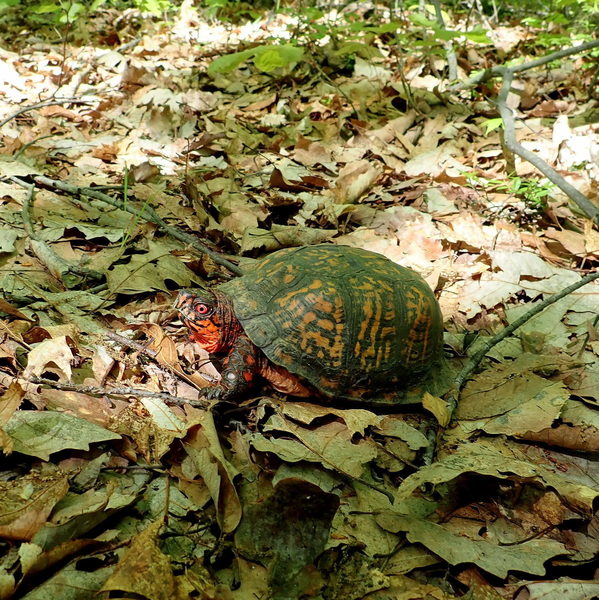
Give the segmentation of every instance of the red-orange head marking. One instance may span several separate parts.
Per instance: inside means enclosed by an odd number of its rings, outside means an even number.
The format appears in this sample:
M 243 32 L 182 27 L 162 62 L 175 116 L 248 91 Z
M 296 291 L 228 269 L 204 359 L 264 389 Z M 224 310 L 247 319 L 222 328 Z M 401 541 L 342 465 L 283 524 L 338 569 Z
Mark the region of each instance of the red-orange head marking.
M 175 305 L 185 326 L 189 329 L 191 339 L 209 352 L 228 352 L 242 328 L 234 314 L 233 307 L 229 297 L 217 291 L 199 289 L 197 290 L 184 290 L 180 291 Z

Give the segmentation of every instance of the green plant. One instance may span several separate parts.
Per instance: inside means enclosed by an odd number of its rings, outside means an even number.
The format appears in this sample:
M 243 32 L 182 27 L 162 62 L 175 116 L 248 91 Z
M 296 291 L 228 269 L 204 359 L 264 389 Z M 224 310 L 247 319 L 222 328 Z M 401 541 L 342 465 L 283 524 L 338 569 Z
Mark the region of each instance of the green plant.
M 235 69 L 244 63 L 249 62 L 253 63 L 257 69 L 266 73 L 270 73 L 278 69 L 290 71 L 303 59 L 304 49 L 290 45 L 262 45 L 236 53 L 224 55 L 212 61 L 208 69 L 209 74 L 228 73 Z
M 71 0 L 40 0 L 36 1 L 20 0 L 0 0 L 0 14 L 10 9 L 17 9 L 21 17 L 31 24 L 45 24 L 62 25 L 71 24 L 81 18 L 91 15 L 104 5 L 109 5 L 119 9 L 134 7 L 141 11 L 159 15 L 175 7 L 172 0 L 94 0 L 90 2 Z
M 552 183 L 546 180 L 518 177 L 520 176 L 510 176 L 508 180 L 490 179 L 485 179 L 478 176 L 473 173 L 466 173 L 466 178 L 472 187 L 484 186 L 487 191 L 492 191 L 510 194 L 524 202 L 526 206 L 539 210 L 543 210 L 546 205 L 546 199 L 554 187 Z
M 510 179 L 509 192 L 523 200 L 527 205 L 541 209 L 545 207 L 547 197 L 551 192 L 554 187 L 554 185 L 548 181 L 533 179 L 527 179 L 519 177 L 514 177 Z

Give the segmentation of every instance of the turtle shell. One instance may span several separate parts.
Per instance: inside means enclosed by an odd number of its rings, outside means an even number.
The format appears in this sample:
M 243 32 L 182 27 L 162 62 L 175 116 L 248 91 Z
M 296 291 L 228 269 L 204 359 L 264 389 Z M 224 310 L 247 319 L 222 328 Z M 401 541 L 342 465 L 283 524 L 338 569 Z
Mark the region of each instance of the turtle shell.
M 272 362 L 305 379 L 326 396 L 359 397 L 398 387 L 404 387 L 425 373 L 440 354 L 443 324 L 439 305 L 427 283 L 417 274 L 374 252 L 346 246 L 316 245 L 277 251 L 257 263 L 241 277 L 221 285 L 219 289 L 231 298 L 236 316 L 250 339 Z

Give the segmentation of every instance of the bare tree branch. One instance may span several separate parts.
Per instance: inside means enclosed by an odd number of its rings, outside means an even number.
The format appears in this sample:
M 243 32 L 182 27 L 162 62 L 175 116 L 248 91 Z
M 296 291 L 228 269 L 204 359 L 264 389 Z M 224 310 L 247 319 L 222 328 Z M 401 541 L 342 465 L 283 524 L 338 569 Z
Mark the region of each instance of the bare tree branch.
M 489 350 L 498 344 L 536 315 L 543 311 L 544 309 L 592 281 L 599 279 L 599 270 L 586 275 L 576 282 L 565 288 L 559 292 L 548 297 L 536 305 L 508 326 L 503 329 L 496 335 L 490 338 L 468 361 L 456 377 L 453 386 L 446 399 L 450 406 L 450 414 L 456 409 L 460 391 L 466 381 L 478 366 Z
M 448 91 L 455 92 L 471 88 L 481 82 L 496 76 L 503 76 L 504 70 L 509 69 L 512 73 L 516 73 L 535 68 L 556 60 L 572 55 L 581 53 L 594 48 L 599 47 L 599 40 L 594 40 L 569 48 L 554 52 L 538 59 L 510 67 L 502 66 L 498 66 L 482 71 L 471 78 L 465 81 L 449 86 Z
M 83 201 L 84 196 L 101 201 L 142 218 L 157 225 L 167 234 L 189 245 L 199 252 L 207 255 L 216 263 L 226 268 L 235 275 L 242 275 L 244 271 L 218 253 L 212 250 L 205 244 L 195 237 L 167 224 L 156 212 L 152 207 L 146 204 L 140 209 L 130 204 L 126 204 L 103 193 L 90 188 L 82 188 L 61 181 L 57 181 L 44 176 L 40 175 L 32 177 L 35 183 L 45 188 L 66 193 L 76 197 Z M 13 181 L 17 182 L 25 188 L 30 184 L 13 177 Z
M 470 88 L 493 77 L 501 76 L 503 81 L 497 100 L 497 106 L 504 125 L 504 137 L 505 147 L 533 165 L 546 177 L 567 195 L 580 209 L 587 216 L 599 224 L 599 208 L 588 198 L 568 182 L 542 159 L 522 146 L 516 139 L 513 113 L 507 105 L 506 101 L 514 74 L 544 65 L 571 55 L 578 54 L 599 47 L 599 40 L 595 40 L 554 52 L 532 61 L 512 66 L 497 66 L 486 70 L 465 81 L 449 86 L 448 91 L 455 92 Z
M 506 101 L 510 89 L 514 71 L 508 68 L 503 69 L 503 83 L 497 99 L 497 106 L 504 125 L 504 137 L 505 145 L 509 151 L 513 152 L 533 165 L 546 177 L 567 195 L 570 199 L 574 201 L 583 213 L 591 219 L 599 223 L 599 210 L 594 203 L 567 181 L 542 159 L 531 151 L 525 148 L 517 141 L 516 137 L 513 113 Z

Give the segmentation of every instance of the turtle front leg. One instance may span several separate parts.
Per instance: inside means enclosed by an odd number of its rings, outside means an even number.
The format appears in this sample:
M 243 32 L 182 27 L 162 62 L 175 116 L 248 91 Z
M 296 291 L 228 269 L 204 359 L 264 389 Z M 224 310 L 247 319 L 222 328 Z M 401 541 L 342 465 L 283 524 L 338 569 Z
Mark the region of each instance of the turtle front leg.
M 219 384 L 206 389 L 205 396 L 209 399 L 224 401 L 232 399 L 246 392 L 251 386 L 258 369 L 258 355 L 259 351 L 246 335 L 240 335 L 237 339 L 233 348 L 227 357 L 223 360 L 223 369 L 221 373 L 221 380 Z

